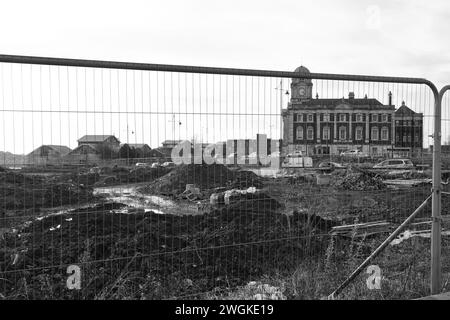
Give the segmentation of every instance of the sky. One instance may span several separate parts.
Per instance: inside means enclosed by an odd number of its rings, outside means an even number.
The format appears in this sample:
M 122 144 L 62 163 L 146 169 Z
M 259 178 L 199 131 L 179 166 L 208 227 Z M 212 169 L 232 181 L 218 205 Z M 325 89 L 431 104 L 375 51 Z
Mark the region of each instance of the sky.
M 1 1 L 0 20 L 0 54 L 11 54 L 173 64 L 195 65 L 291 71 L 300 65 L 305 65 L 312 72 L 362 74 L 421 77 L 434 81 L 439 88 L 450 81 L 450 1 L 444 0 L 423 1 L 413 0 L 349 1 L 316 0 L 312 1 L 286 0 L 270 1 L 238 0 L 218 1 L 214 0 L 168 1 L 87 1 L 83 0 L 73 1 L 16 1 Z

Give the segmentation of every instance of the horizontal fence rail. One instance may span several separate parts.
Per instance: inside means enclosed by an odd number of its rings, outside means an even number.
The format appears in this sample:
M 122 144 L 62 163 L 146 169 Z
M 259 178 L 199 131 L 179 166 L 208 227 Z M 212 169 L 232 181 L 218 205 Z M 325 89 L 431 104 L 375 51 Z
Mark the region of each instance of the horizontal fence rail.
M 335 291 L 370 254 L 432 194 L 431 204 L 425 203 L 413 221 L 370 262 L 338 296 L 344 299 L 383 299 L 416 298 L 429 294 L 430 276 L 441 274 L 437 240 L 430 231 L 442 228 L 442 278 L 448 277 L 447 224 L 440 216 L 440 196 L 447 191 L 450 168 L 445 147 L 442 151 L 442 172 L 431 171 L 438 166 L 441 170 L 440 129 L 435 120 L 440 118 L 439 91 L 427 79 L 314 73 L 302 67 L 290 72 L 0 55 L 0 170 L 0 297 L 7 299 L 174 299 L 179 298 L 320 299 Z M 447 143 L 446 109 L 448 96 L 442 93 L 443 139 Z M 442 212 L 445 218 L 448 201 L 444 198 Z M 443 287 L 435 280 L 433 290 Z

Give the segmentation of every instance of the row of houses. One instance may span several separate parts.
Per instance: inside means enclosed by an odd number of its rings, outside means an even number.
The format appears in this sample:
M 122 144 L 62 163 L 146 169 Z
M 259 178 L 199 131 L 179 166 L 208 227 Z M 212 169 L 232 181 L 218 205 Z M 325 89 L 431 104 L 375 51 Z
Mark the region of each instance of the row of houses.
M 127 143 L 122 144 L 118 138 L 113 135 L 86 135 L 77 140 L 78 146 L 73 150 L 66 146 L 58 145 L 42 145 L 34 150 L 26 156 L 26 164 L 33 165 L 40 165 L 59 164 L 63 163 L 74 164 L 92 163 L 99 162 L 103 160 L 122 159 L 127 159 L 152 158 L 164 160 L 169 158 L 173 146 L 179 142 L 172 140 L 167 140 L 163 142 L 161 147 L 152 149 L 148 144 L 142 143 L 139 144 Z

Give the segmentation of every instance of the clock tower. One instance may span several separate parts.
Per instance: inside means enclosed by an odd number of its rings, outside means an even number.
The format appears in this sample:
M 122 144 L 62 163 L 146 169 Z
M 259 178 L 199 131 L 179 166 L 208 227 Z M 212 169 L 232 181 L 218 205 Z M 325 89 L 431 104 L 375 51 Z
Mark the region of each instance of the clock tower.
M 291 102 L 309 99 L 313 98 L 312 97 L 312 83 L 311 79 L 299 78 L 294 78 L 292 79 L 291 88 Z M 296 68 L 294 72 L 298 73 L 309 74 L 310 72 L 306 67 L 302 66 Z

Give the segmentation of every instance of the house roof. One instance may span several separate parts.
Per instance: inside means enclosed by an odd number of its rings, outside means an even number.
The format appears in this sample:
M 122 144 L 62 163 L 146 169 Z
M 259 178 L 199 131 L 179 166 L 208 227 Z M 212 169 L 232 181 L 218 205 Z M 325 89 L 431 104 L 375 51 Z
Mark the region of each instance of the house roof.
M 47 146 L 63 155 L 66 154 L 68 154 L 72 149 L 69 148 L 69 147 L 61 145 L 47 145 Z
M 29 155 L 47 156 L 50 150 L 57 152 L 62 156 L 63 156 L 67 154 L 72 151 L 69 147 L 61 145 L 42 145 L 31 152 Z
M 129 146 L 130 147 L 138 149 L 144 148 L 146 146 L 151 149 L 148 145 L 149 144 L 140 143 L 142 144 L 134 143 L 135 144 L 131 143 L 126 143 L 122 144 L 125 145 L 125 144 Z
M 77 140 L 79 141 L 77 142 L 82 142 L 86 143 L 95 142 L 93 143 L 99 142 L 103 142 L 107 140 L 108 138 L 112 137 L 118 141 L 120 140 L 113 135 L 86 135 Z
M 162 142 L 162 145 L 166 145 L 168 144 L 173 145 L 171 144 L 175 145 L 178 144 L 183 140 L 166 140 Z
M 72 150 L 69 154 L 77 153 L 80 150 L 84 149 L 88 149 L 92 154 L 97 154 L 101 152 L 98 150 L 96 145 L 88 144 L 83 144 Z
M 172 151 L 172 148 L 166 147 L 160 147 L 152 149 L 152 152 L 157 152 L 164 156 L 170 156 Z

